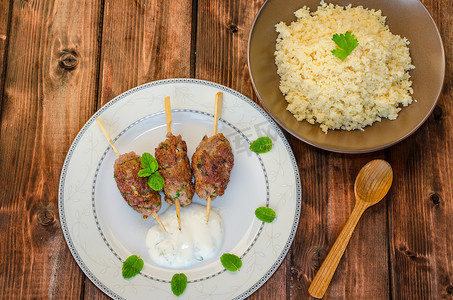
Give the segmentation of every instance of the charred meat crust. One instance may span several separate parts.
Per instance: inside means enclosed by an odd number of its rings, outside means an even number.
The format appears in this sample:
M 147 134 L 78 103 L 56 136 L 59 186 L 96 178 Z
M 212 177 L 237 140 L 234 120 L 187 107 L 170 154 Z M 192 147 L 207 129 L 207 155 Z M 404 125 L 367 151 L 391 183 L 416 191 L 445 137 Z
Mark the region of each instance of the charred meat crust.
M 114 175 L 118 188 L 126 202 L 136 211 L 142 214 L 144 218 L 146 218 L 154 213 L 156 213 L 160 210 L 161 202 L 161 197 L 159 193 L 151 189 L 148 185 L 147 179 L 143 177 L 139 177 L 138 173 L 141 168 L 141 158 L 133 151 L 119 156 L 114 163 Z
M 164 179 L 164 185 L 163 190 L 165 195 L 165 199 L 169 204 L 173 204 L 175 201 L 179 201 L 180 205 L 184 207 L 191 203 L 194 193 L 194 187 L 192 181 L 192 172 L 187 154 L 187 147 L 186 142 L 182 140 L 181 135 L 176 136 L 171 133 L 167 133 L 167 139 L 158 146 L 155 150 L 156 159 L 159 165 L 159 172 Z
M 198 195 L 200 197 L 207 200 L 209 198 L 214 199 L 218 196 L 222 196 L 229 182 L 230 174 L 234 164 L 234 158 L 231 147 L 229 142 L 221 132 L 215 135 L 210 137 L 209 138 L 205 135 L 196 150 L 192 158 L 192 168 L 195 179 L 195 191 Z

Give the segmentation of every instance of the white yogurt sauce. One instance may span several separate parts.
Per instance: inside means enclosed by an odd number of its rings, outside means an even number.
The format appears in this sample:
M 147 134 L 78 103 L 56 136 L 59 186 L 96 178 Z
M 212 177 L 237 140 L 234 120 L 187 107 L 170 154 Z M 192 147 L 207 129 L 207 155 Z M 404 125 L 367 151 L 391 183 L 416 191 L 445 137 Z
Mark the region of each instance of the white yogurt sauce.
M 159 216 L 166 229 L 167 233 L 156 223 L 149 229 L 146 239 L 146 245 L 149 255 L 156 264 L 165 267 L 177 268 L 188 267 L 212 257 L 217 254 L 223 241 L 224 231 L 222 218 L 215 210 L 211 208 L 209 223 L 206 223 L 206 206 L 194 203 L 186 207 L 181 207 L 181 231 L 179 231 L 178 223 L 176 213 L 174 208 L 168 210 Z

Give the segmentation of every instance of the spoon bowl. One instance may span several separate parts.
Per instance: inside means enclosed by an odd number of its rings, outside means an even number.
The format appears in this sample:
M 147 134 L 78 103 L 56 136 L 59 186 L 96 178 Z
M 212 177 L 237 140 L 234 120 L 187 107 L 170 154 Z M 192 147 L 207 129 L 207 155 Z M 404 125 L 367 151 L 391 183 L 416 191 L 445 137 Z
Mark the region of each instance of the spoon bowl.
M 367 208 L 377 203 L 384 198 L 391 186 L 393 179 L 393 172 L 391 167 L 386 161 L 378 159 L 371 161 L 364 166 L 359 172 L 356 179 L 354 189 L 356 200 L 354 208 L 351 214 L 320 268 L 312 282 L 308 290 L 310 295 L 316 298 L 322 298 L 325 293 L 355 228 L 361 216 Z
M 368 162 L 359 172 L 355 182 L 354 190 L 356 198 L 356 201 L 363 201 L 369 203 L 370 206 L 375 204 L 382 200 L 388 192 L 391 186 L 393 179 L 393 172 L 389 163 L 380 159 L 379 159 Z

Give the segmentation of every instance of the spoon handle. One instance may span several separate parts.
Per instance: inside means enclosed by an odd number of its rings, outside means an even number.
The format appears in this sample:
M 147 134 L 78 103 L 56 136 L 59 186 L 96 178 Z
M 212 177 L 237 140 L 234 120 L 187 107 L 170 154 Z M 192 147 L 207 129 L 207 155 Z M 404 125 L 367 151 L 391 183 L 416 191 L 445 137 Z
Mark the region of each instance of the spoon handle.
M 308 290 L 310 295 L 316 298 L 322 298 L 324 295 L 329 285 L 341 258 L 348 244 L 354 230 L 362 214 L 369 206 L 365 201 L 357 201 L 352 212 L 339 235 L 322 264 L 311 284 Z

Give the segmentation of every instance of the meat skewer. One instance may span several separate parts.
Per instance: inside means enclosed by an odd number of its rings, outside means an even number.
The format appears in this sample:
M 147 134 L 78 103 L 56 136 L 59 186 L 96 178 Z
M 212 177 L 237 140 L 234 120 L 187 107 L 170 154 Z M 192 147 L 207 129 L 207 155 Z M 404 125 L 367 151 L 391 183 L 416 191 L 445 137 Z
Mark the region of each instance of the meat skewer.
M 139 177 L 138 173 L 141 168 L 141 158 L 134 151 L 121 155 L 114 145 L 113 142 L 99 119 L 96 119 L 96 121 L 114 151 L 118 157 L 115 161 L 114 166 L 114 170 L 115 180 L 120 191 L 123 197 L 129 205 L 136 211 L 142 214 L 145 219 L 149 216 L 153 216 L 166 233 L 166 230 L 157 213 L 160 209 L 161 205 L 161 199 L 160 194 L 149 187 L 147 181 L 144 177 Z
M 200 198 L 207 200 L 207 222 L 209 222 L 209 218 L 211 206 L 211 201 L 218 196 L 222 196 L 229 182 L 230 174 L 234 164 L 234 158 L 231 147 L 229 142 L 222 133 L 217 133 L 217 123 L 221 115 L 223 95 L 220 91 L 216 96 L 214 120 L 213 135 L 209 138 L 205 135 L 196 150 L 192 157 L 192 168 L 195 179 L 195 191 Z
M 194 193 L 194 187 L 192 181 L 192 173 L 189 160 L 187 154 L 187 147 L 186 142 L 182 140 L 181 135 L 176 136 L 172 134 L 171 129 L 172 118 L 171 116 L 170 97 L 165 97 L 165 105 L 167 129 L 167 139 L 159 144 L 155 151 L 156 159 L 159 166 L 159 172 L 164 179 L 164 185 L 163 190 L 165 195 L 165 199 L 170 205 L 175 204 L 179 228 L 181 231 L 180 206 L 186 206 L 191 203 Z

